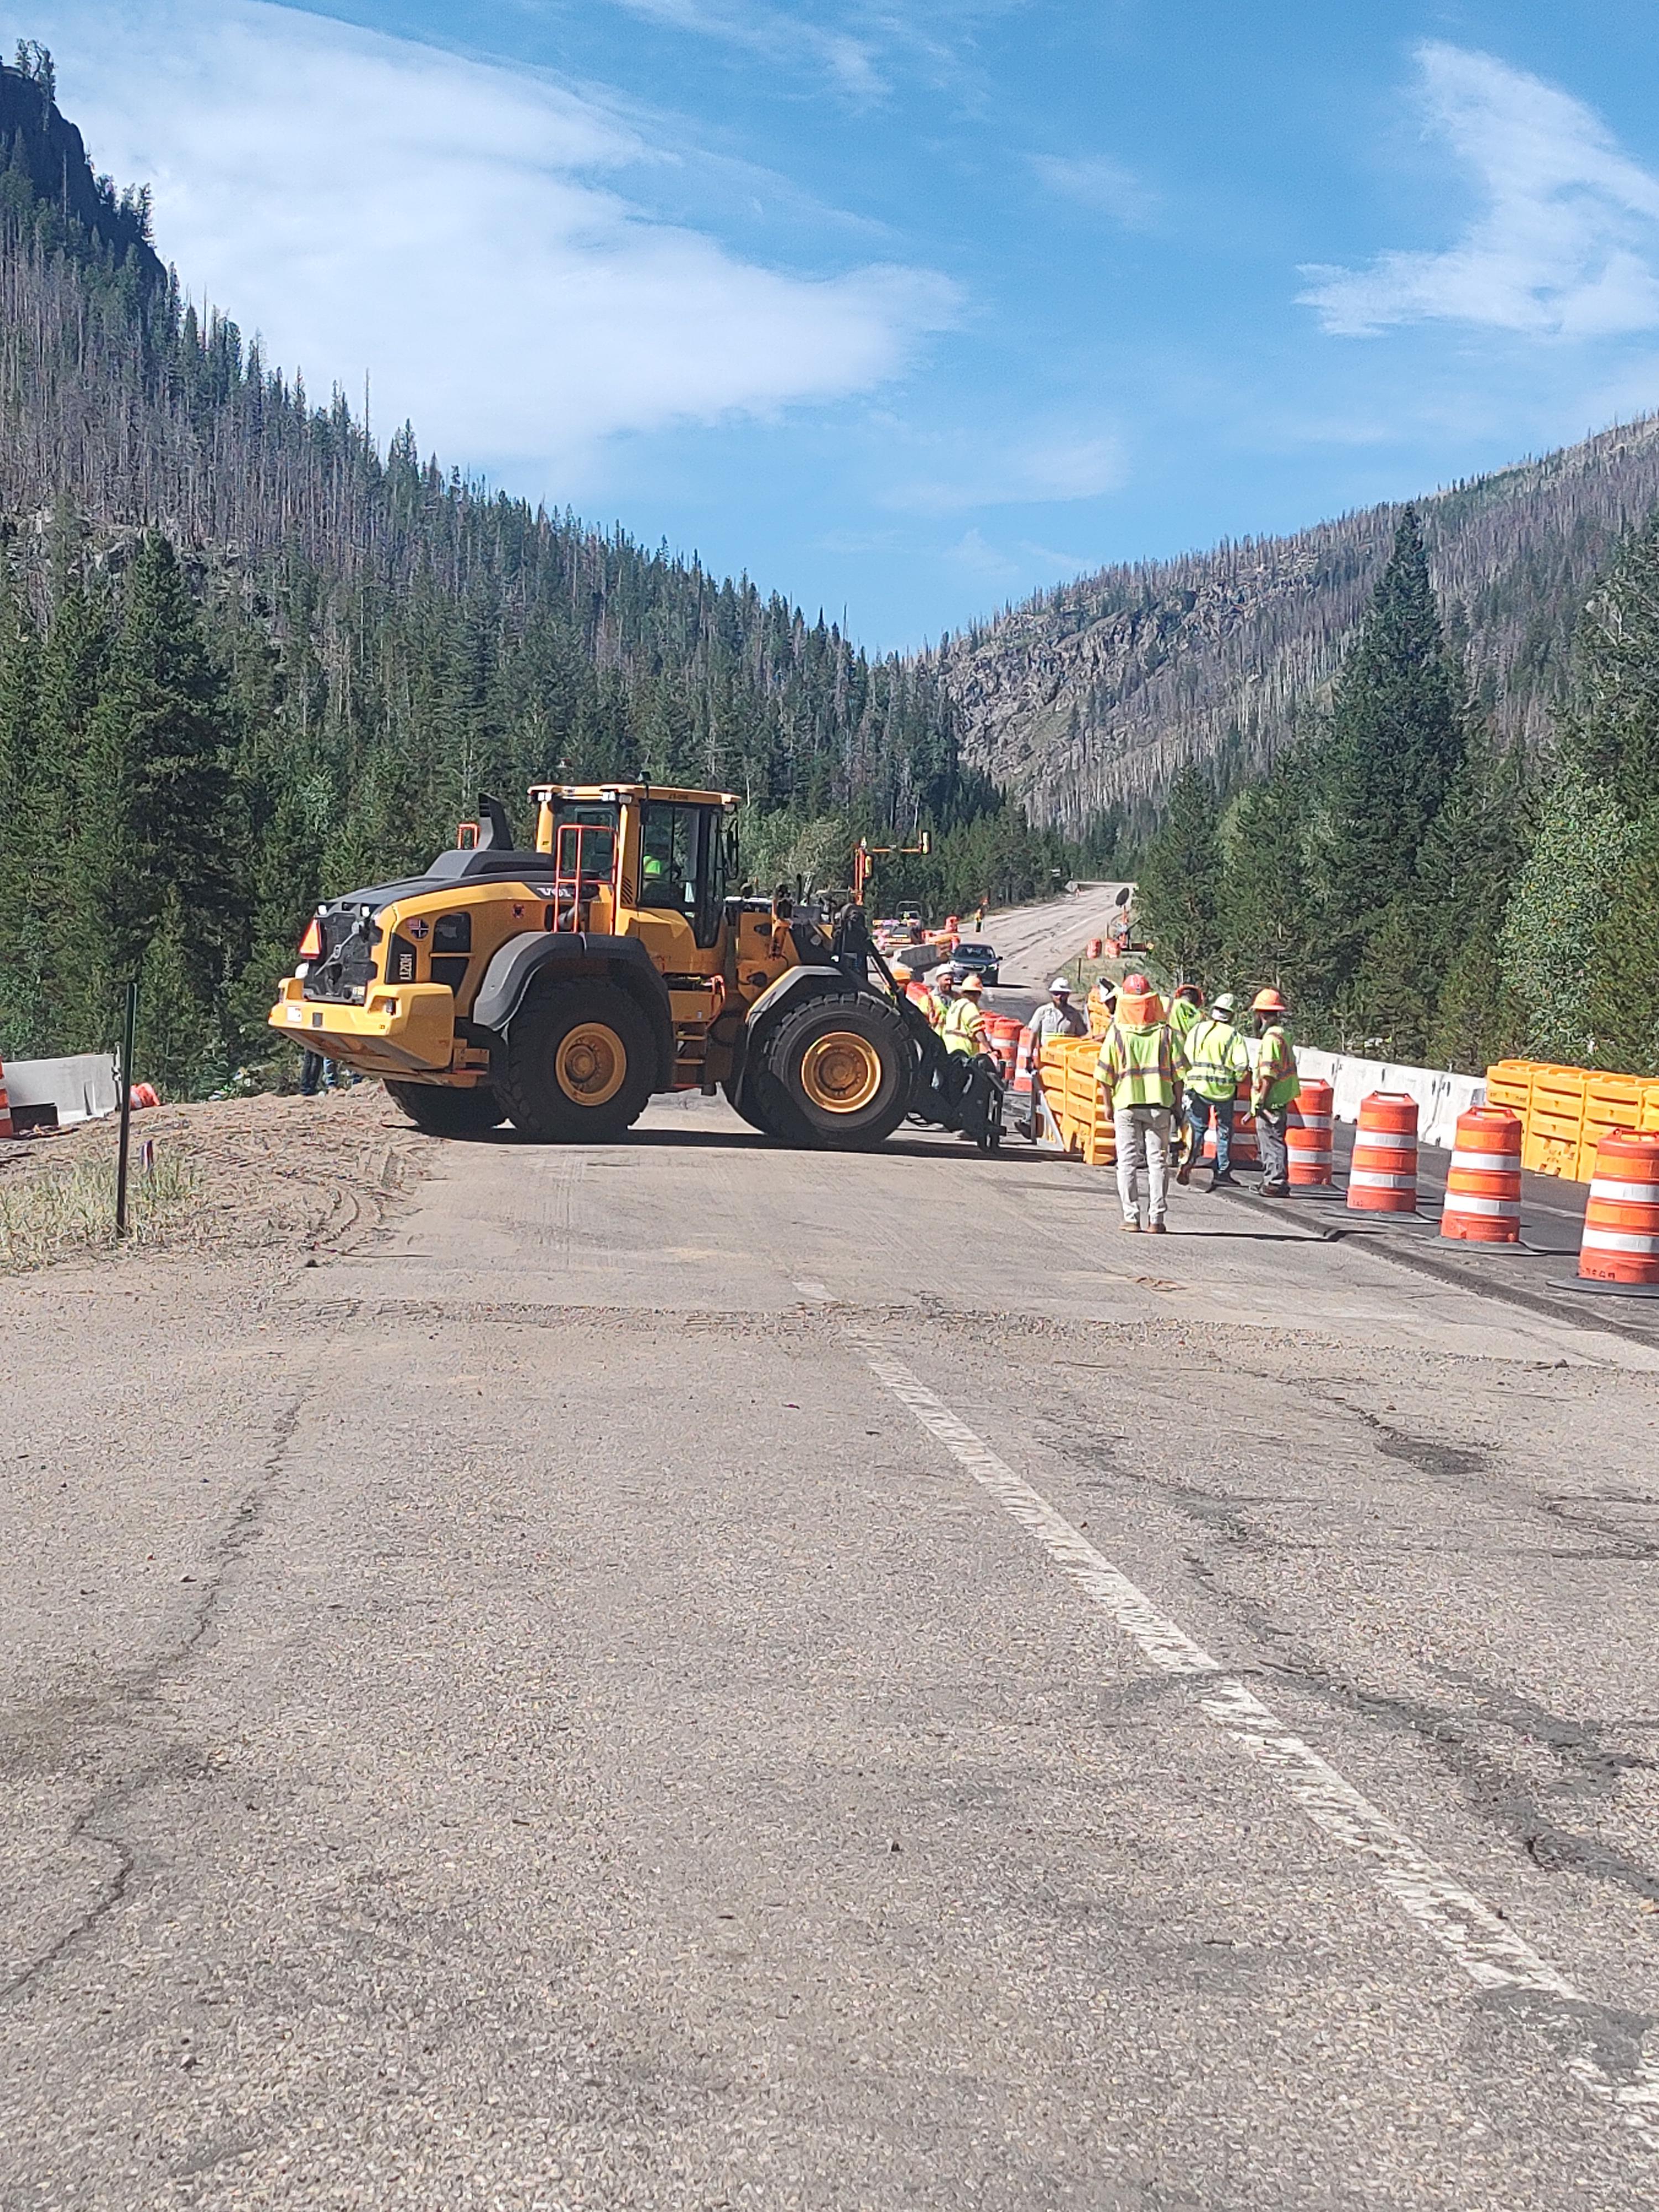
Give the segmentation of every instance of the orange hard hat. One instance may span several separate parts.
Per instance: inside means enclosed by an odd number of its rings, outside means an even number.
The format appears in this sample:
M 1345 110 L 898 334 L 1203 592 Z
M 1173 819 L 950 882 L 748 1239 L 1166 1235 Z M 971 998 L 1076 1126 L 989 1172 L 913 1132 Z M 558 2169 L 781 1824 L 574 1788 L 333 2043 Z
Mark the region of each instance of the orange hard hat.
M 1151 986 L 1147 976 L 1139 973 L 1125 975 L 1121 987 L 1122 992 L 1132 996 L 1144 996 L 1150 993 Z
M 1284 1013 L 1289 1011 L 1286 1002 L 1277 988 L 1268 987 L 1260 991 L 1252 1002 L 1251 1011 L 1255 1013 L 1270 1012 Z
M 983 986 L 982 979 L 977 971 L 970 970 L 961 979 L 960 989 L 970 994 L 976 994 L 982 991 Z

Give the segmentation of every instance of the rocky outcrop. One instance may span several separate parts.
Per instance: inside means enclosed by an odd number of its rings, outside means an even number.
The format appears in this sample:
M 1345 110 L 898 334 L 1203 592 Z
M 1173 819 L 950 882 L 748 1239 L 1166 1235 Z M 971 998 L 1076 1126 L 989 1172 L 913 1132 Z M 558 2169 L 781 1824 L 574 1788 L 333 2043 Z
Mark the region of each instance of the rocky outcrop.
M 1185 760 L 1213 763 L 1227 780 L 1270 759 L 1303 715 L 1323 704 L 1387 553 L 1401 509 L 1376 507 L 1287 538 L 1245 541 L 1173 561 L 1119 567 L 1048 593 L 947 642 L 934 654 L 958 708 L 966 756 L 1024 804 L 1034 820 L 1077 832 L 1109 808 L 1146 817 Z M 1647 418 L 1510 471 L 1458 485 L 1418 502 L 1432 570 L 1449 624 L 1462 641 L 1474 692 L 1505 737 L 1546 738 L 1569 670 L 1572 633 L 1587 591 L 1620 535 L 1659 504 L 1659 418 Z

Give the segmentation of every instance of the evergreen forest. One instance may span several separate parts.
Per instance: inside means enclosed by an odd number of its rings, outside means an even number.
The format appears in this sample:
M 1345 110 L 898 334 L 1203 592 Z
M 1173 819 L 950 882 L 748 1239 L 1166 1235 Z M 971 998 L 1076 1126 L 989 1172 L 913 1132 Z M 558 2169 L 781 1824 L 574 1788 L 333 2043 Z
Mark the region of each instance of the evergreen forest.
M 1570 689 L 1547 744 L 1501 743 L 1438 609 L 1417 513 L 1409 507 L 1326 709 L 1308 713 L 1269 769 L 1222 800 L 1211 777 L 1190 761 L 1173 781 L 1163 825 L 1146 849 L 1139 894 L 1142 921 L 1170 971 L 1244 990 L 1276 983 L 1293 1005 L 1302 1040 L 1399 1061 L 1476 1073 L 1507 1053 L 1638 1073 L 1659 1074 L 1659 514 L 1627 532 L 1583 608 L 1574 643 Z
M 317 898 L 423 867 L 488 789 L 524 824 L 524 790 L 536 778 L 644 775 L 741 794 L 745 872 L 757 884 L 828 888 L 849 881 L 852 843 L 934 841 L 932 857 L 890 865 L 875 891 L 949 906 L 1026 897 L 1074 870 L 1077 857 L 1055 832 L 1038 832 L 961 757 L 956 708 L 937 670 L 896 657 L 875 660 L 775 594 L 446 472 L 403 427 L 383 450 L 338 392 L 319 406 L 219 313 L 201 318 L 154 251 L 147 198 L 93 175 L 78 134 L 55 108 L 49 55 L 26 46 L 0 82 L 0 899 L 8 945 L 0 969 L 0 1058 L 76 1052 L 111 1043 L 126 979 L 140 980 L 142 1066 L 175 1096 L 280 1073 L 282 1048 L 263 1025 L 265 1009 Z

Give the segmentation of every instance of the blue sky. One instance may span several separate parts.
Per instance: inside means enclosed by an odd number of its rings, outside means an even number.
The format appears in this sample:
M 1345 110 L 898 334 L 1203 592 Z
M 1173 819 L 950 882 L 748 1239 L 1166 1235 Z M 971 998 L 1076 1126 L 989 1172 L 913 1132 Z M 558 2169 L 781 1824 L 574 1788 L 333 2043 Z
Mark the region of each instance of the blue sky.
M 85 130 L 95 166 L 155 185 L 158 242 L 194 295 L 222 306 L 317 394 L 369 383 L 377 430 L 412 416 L 423 447 L 506 486 L 757 577 L 882 648 L 914 645 L 1050 582 L 1106 564 L 1297 526 L 1492 467 L 1659 404 L 1659 27 L 1650 0 L 1460 6 L 958 0 L 357 0 L 324 11 L 222 0 L 60 0 L 15 21 L 56 52 L 61 105 Z

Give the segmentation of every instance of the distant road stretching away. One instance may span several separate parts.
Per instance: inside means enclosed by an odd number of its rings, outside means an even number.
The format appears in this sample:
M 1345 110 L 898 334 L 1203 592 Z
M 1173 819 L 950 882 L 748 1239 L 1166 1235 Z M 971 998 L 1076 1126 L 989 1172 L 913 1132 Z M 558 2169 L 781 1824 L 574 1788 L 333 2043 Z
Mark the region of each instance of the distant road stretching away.
M 1081 951 L 1088 939 L 1104 935 L 1116 911 L 1116 900 L 1124 883 L 1085 884 L 1079 893 L 988 913 L 981 936 L 1002 953 L 1000 987 L 1043 995 L 1056 972 Z

